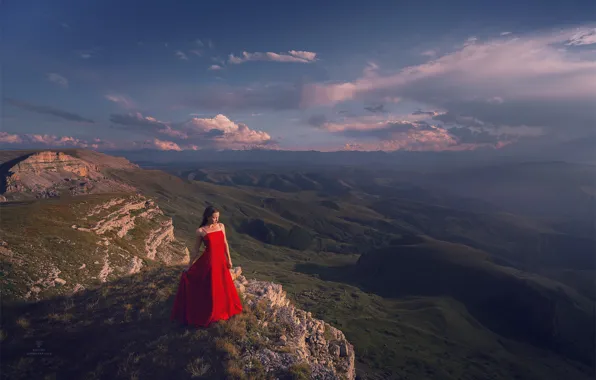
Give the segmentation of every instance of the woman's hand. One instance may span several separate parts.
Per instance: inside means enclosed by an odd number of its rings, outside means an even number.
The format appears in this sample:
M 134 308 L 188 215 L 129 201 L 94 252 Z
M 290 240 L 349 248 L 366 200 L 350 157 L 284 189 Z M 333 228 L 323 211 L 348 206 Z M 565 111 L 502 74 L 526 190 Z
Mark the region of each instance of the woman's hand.
M 231 269 L 232 267 L 232 263 L 231 259 L 228 259 L 227 261 L 227 265 L 228 269 Z

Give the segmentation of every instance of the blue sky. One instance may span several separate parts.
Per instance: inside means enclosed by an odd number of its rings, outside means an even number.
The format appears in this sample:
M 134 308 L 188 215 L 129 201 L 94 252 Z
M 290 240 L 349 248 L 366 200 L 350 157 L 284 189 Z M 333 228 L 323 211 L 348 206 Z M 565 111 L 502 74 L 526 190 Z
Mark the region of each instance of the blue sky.
M 596 122 L 593 106 L 596 100 L 596 4 L 592 1 L 348 1 L 304 2 L 103 1 L 19 1 L 5 1 L 2 14 L 3 34 L 2 122 L 0 146 L 4 149 L 28 146 L 83 146 L 102 150 L 150 148 L 179 150 L 211 148 L 240 149 L 249 146 L 297 150 L 463 150 L 493 148 L 543 141 L 547 143 L 590 137 Z

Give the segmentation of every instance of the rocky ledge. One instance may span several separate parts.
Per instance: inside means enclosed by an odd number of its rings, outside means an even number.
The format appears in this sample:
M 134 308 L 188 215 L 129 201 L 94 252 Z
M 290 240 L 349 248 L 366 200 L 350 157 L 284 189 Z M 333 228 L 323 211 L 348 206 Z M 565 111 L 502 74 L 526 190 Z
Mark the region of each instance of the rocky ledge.
M 65 193 L 73 195 L 109 192 L 131 192 L 137 190 L 131 186 L 112 179 L 104 173 L 104 169 L 110 168 L 97 162 L 80 158 L 58 151 L 43 151 L 37 153 L 26 155 L 19 159 L 12 161 L 12 166 L 8 163 L 3 164 L 1 173 L 5 178 L 4 201 L 24 199 L 33 197 L 38 198 L 53 198 Z M 136 169 L 132 164 L 128 166 L 121 164 L 117 169 Z
M 107 247 L 113 244 L 114 239 L 127 239 L 145 258 L 162 262 L 167 265 L 187 263 L 189 259 L 189 252 L 187 248 L 182 246 L 176 241 L 172 219 L 165 216 L 163 212 L 155 202 L 140 194 L 131 196 L 112 199 L 95 207 L 81 220 L 85 226 L 72 225 L 73 229 L 85 232 L 92 232 L 100 236 L 102 240 L 98 243 Z M 142 260 L 136 255 L 131 258 L 130 268 L 126 274 L 138 273 L 142 266 Z M 137 241 L 129 233 L 137 227 L 140 222 L 145 232 L 137 236 Z M 103 273 L 110 272 L 107 268 Z
M 186 264 L 189 260 L 189 251 L 183 242 L 176 239 L 171 218 L 166 216 L 154 201 L 140 194 L 102 196 L 79 197 L 59 206 L 43 202 L 36 209 L 36 214 L 25 219 L 26 223 L 22 228 L 18 225 L 8 225 L 0 231 L 0 267 L 11 269 L 0 279 L 1 295 L 11 299 L 39 300 L 49 296 L 70 294 L 138 272 L 144 267 L 157 264 L 172 265 Z M 28 236 L 22 232 L 31 229 L 49 232 Z M 26 214 L 31 212 L 28 206 L 18 206 L 14 211 Z
M 273 373 L 281 368 L 287 368 L 298 363 L 307 363 L 311 370 L 311 379 L 355 379 L 355 355 L 353 345 L 349 343 L 342 332 L 325 322 L 312 317 L 312 313 L 296 308 L 286 297 L 286 293 L 279 284 L 251 279 L 247 280 L 242 274 L 240 266 L 230 270 L 239 292 L 244 295 L 246 306 L 253 308 L 260 307 L 264 309 L 264 317 L 259 319 L 259 323 L 265 326 L 270 325 L 281 326 L 282 333 L 278 336 L 278 342 L 272 342 L 276 349 L 272 351 L 271 347 L 262 347 L 252 352 L 245 353 L 241 358 L 243 366 L 247 371 L 255 360 L 262 364 L 266 373 Z

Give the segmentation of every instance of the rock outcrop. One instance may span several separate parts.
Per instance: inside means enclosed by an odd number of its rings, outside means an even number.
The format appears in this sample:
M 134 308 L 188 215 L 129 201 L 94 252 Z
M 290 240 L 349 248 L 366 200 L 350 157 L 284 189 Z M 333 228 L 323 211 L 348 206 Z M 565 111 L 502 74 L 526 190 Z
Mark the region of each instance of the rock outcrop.
M 178 244 L 175 237 L 172 219 L 165 216 L 162 211 L 156 203 L 140 194 L 125 198 L 116 198 L 94 207 L 81 221 L 86 222 L 87 226 L 72 225 L 73 229 L 85 232 L 91 232 L 102 236 L 101 245 L 109 246 L 114 238 L 126 238 L 131 230 L 134 230 L 138 223 L 143 224 L 147 233 L 142 236 L 142 246 L 135 241 L 131 244 L 137 244 L 140 255 L 152 260 L 161 261 L 167 265 L 185 263 L 189 260 L 188 250 Z M 142 260 L 137 257 L 132 265 L 131 272 L 136 273 L 142 266 Z
M 26 204 L 14 206 L 9 210 L 28 216 L 23 226 L 7 225 L 0 229 L 0 268 L 10 268 L 0 280 L 3 295 L 8 299 L 12 298 L 38 300 L 48 296 L 71 294 L 128 275 L 137 273 L 150 262 L 158 262 L 169 266 L 188 263 L 190 254 L 185 244 L 176 239 L 171 218 L 167 217 L 154 201 L 140 194 L 123 194 L 118 196 L 104 195 L 94 195 L 72 198 L 60 206 L 61 214 L 55 215 L 54 203 L 41 202 L 33 215 Z M 33 236 L 22 231 L 47 231 Z
M 278 338 L 278 342 L 271 342 L 278 347 L 283 347 L 283 353 L 268 347 L 261 347 L 254 351 L 245 353 L 241 358 L 244 368 L 248 369 L 255 360 L 262 364 L 266 373 L 274 373 L 281 368 L 287 368 L 294 364 L 307 362 L 310 368 L 312 379 L 355 379 L 355 357 L 353 345 L 349 343 L 342 332 L 325 322 L 312 317 L 312 313 L 296 308 L 286 297 L 286 293 L 279 284 L 254 280 L 247 280 L 241 273 L 241 268 L 237 267 L 230 270 L 238 291 L 244 295 L 246 304 L 250 307 L 256 307 L 259 303 L 265 307 L 265 317 L 259 320 L 259 324 L 281 326 L 282 333 Z
M 25 156 L 20 159 L 16 159 L 10 162 L 3 163 L 0 171 L 4 182 L 3 190 L 5 200 L 16 200 L 30 198 L 51 198 L 66 194 L 74 195 L 113 192 L 131 192 L 137 190 L 131 186 L 110 178 L 104 171 L 113 167 L 102 163 L 97 157 L 90 157 L 95 159 L 83 159 L 58 151 L 43 151 Z M 118 169 L 133 169 L 137 166 L 132 164 L 127 165 L 123 162 L 114 161 Z

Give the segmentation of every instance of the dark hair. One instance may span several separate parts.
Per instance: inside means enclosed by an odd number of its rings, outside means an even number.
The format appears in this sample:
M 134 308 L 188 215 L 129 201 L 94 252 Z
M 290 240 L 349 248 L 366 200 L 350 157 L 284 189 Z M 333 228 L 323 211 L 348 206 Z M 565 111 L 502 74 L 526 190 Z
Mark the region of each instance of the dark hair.
M 203 217 L 202 221 L 199 227 L 202 227 L 206 225 L 209 217 L 213 215 L 215 213 L 219 212 L 215 207 L 210 205 L 211 206 L 207 206 L 205 210 L 204 209 Z

